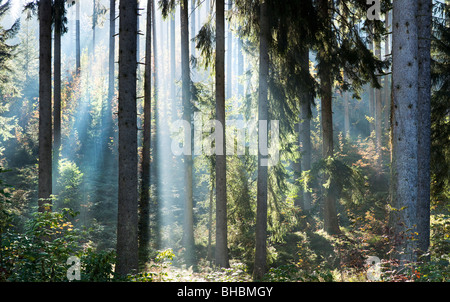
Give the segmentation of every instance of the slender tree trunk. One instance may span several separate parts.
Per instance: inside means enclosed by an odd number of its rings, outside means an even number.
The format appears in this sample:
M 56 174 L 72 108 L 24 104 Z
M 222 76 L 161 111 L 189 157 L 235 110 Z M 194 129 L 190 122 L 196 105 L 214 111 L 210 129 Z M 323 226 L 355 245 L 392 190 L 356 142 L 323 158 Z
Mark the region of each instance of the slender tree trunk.
M 418 190 L 418 133 L 417 129 L 418 113 L 418 79 L 419 75 L 418 52 L 418 31 L 416 19 L 418 5 L 416 1 L 396 0 L 393 4 L 393 63 L 392 67 L 393 81 L 392 146 L 392 161 L 391 165 L 392 187 L 392 204 L 394 209 L 391 214 L 393 215 L 393 226 L 398 244 L 397 246 L 400 260 L 413 261 L 416 242 L 410 239 L 416 229 Z
M 159 152 L 158 148 L 157 139 L 156 139 L 152 150 L 153 158 L 153 169 L 154 171 L 152 175 L 155 177 L 154 186 L 154 201 L 153 203 L 155 216 L 154 231 L 154 238 L 155 246 L 158 250 L 161 246 L 160 225 L 161 220 L 160 217 L 160 203 L 161 199 L 160 196 L 159 183 L 158 179 L 159 179 L 160 168 L 158 164 L 158 156 Z M 153 48 L 153 84 L 154 82 L 153 90 L 155 114 L 154 116 L 155 122 L 155 138 L 157 138 L 161 128 L 159 115 L 157 109 L 159 106 L 159 86 L 158 75 L 159 71 L 158 66 L 158 56 L 156 34 L 155 0 L 152 0 L 152 22 L 153 38 L 152 42 Z M 168 103 L 162 105 L 165 107 L 164 113 L 165 123 L 168 121 L 166 119 L 167 115 L 167 109 Z M 165 144 L 165 140 L 168 137 L 164 134 L 160 144 Z M 165 129 L 167 124 L 163 124 Z
M 58 173 L 58 164 L 61 145 L 61 38 L 62 16 L 62 11 L 64 8 L 64 2 L 61 0 L 56 0 L 54 5 L 55 7 L 54 46 L 54 131 L 53 164 L 54 176 L 53 185 L 55 185 Z
M 138 228 L 139 234 L 139 258 L 142 264 L 148 260 L 148 255 L 150 239 L 150 160 L 151 156 L 150 152 L 151 140 L 151 81 L 152 35 L 152 0 L 147 0 L 146 38 L 145 43 L 145 60 L 144 83 L 144 114 L 143 137 L 142 165 L 141 168 L 141 187 L 139 209 L 139 224 Z
M 175 84 L 176 74 L 176 69 L 175 48 L 175 18 L 174 13 L 172 13 L 170 23 L 170 66 L 171 70 L 170 75 L 171 73 L 170 80 L 170 94 L 172 102 L 172 104 L 175 104 L 176 94 L 176 88 Z
M 420 253 L 426 253 L 430 244 L 430 182 L 431 132 L 431 40 L 432 18 L 432 0 L 418 0 L 418 29 L 419 43 L 418 47 L 419 57 L 419 77 L 418 128 L 418 197 L 417 220 L 417 230 L 419 235 L 418 248 Z
M 230 22 L 227 22 L 227 38 L 226 36 L 227 43 L 226 56 L 227 54 L 226 65 L 226 99 L 228 99 L 232 97 L 232 85 L 233 87 L 232 80 L 232 38 L 233 40 L 231 29 Z M 232 1 L 230 0 L 228 2 L 228 11 L 230 12 L 232 8 Z
M 110 17 L 109 40 L 109 58 L 108 89 L 108 100 L 106 103 L 106 108 L 105 113 L 106 117 L 105 121 L 105 133 L 106 131 L 105 140 L 105 155 L 112 153 L 108 149 L 108 144 L 112 138 L 113 134 L 112 106 L 115 93 L 115 31 L 116 25 L 115 19 L 116 17 L 115 0 L 110 0 Z M 104 159 L 110 159 L 107 155 Z
M 321 84 L 321 109 L 323 144 L 322 154 L 325 159 L 334 157 L 333 138 L 333 126 L 332 103 L 332 84 L 330 55 L 325 46 L 319 50 L 318 55 L 320 61 L 319 76 Z M 331 186 L 326 190 L 326 194 L 324 202 L 324 227 L 325 231 L 331 234 L 339 234 L 340 232 L 337 216 L 336 203 L 336 195 L 333 186 Z M 326 22 L 327 26 L 326 37 L 324 43 L 328 44 L 328 48 L 332 46 L 331 27 L 331 18 L 328 5 L 328 0 L 320 0 L 319 5 L 319 13 L 321 18 Z M 330 177 L 328 174 L 326 178 Z
M 350 127 L 349 108 L 349 93 L 350 92 L 346 91 L 344 93 L 344 134 L 347 139 L 351 138 L 350 137 Z
M 41 0 L 39 8 L 39 35 L 40 33 L 39 46 L 40 51 L 39 60 L 39 186 L 38 184 L 39 211 L 42 212 L 47 210 L 43 205 L 46 203 L 52 203 L 49 199 L 52 193 L 52 96 L 51 77 L 52 73 L 51 62 L 52 51 L 51 39 L 51 27 L 52 17 L 51 13 L 52 9 L 50 0 Z
M 137 119 L 136 96 L 136 72 L 137 68 L 136 55 L 137 39 L 136 41 L 137 29 L 137 0 L 121 0 L 119 11 L 120 16 L 119 35 L 119 104 L 118 113 L 119 135 L 119 179 L 117 237 L 117 257 L 116 272 L 123 276 L 130 273 L 136 273 L 138 270 L 138 239 L 137 228 L 138 224 L 137 181 Z
M 182 76 L 182 91 L 183 113 L 183 120 L 184 120 L 191 124 L 191 118 L 192 110 L 190 86 L 191 85 L 189 51 L 189 33 L 188 10 L 188 0 L 181 0 L 180 10 L 181 30 L 181 54 Z M 195 262 L 193 218 L 193 168 L 192 143 L 189 155 L 184 154 L 185 176 L 185 223 L 184 228 L 185 254 L 186 262 L 188 266 L 194 265 Z
M 196 33 L 196 0 L 191 0 L 191 12 L 189 17 L 190 19 L 190 27 L 191 25 L 190 34 L 191 34 L 190 45 L 191 51 L 190 49 L 191 55 L 191 56 L 195 56 L 195 40 L 194 40 Z
M 302 96 L 300 103 L 300 120 L 299 135 L 300 141 L 301 163 L 301 167 L 302 171 L 309 171 L 311 168 L 311 159 L 312 155 L 311 146 L 311 108 L 310 110 L 311 102 L 311 95 L 310 91 L 303 91 Z M 303 190 L 303 210 L 309 210 L 311 207 L 311 192 Z M 309 70 L 309 49 L 305 47 L 302 51 L 302 69 Z
M 80 74 L 81 66 L 81 52 L 80 35 L 81 37 L 80 30 L 80 0 L 76 0 L 76 72 L 78 76 Z
M 226 178 L 226 165 L 225 126 L 226 128 L 225 119 L 225 35 L 224 0 L 216 0 L 216 58 L 215 62 L 216 74 L 216 120 L 220 122 L 223 130 L 220 134 L 222 136 L 223 148 L 216 145 L 216 159 L 216 246 L 215 255 L 216 265 L 222 267 L 229 267 L 227 240 L 227 201 Z
M 370 118 L 374 118 L 375 116 L 375 93 L 374 89 L 371 84 L 367 84 L 369 85 L 369 116 Z M 369 45 L 369 49 L 372 53 L 373 51 L 373 40 L 372 33 L 373 29 L 370 30 Z M 369 128 L 370 132 L 369 134 L 370 136 L 375 129 L 375 127 L 374 122 L 371 120 L 369 123 Z
M 263 160 L 267 160 L 269 156 L 262 154 L 261 146 L 264 146 L 268 139 L 267 131 L 264 131 L 260 126 L 264 122 L 268 123 L 268 91 L 269 69 L 269 50 L 270 28 L 269 21 L 268 0 L 264 0 L 260 5 L 260 42 L 259 83 L 258 110 L 258 119 L 259 123 L 258 130 L 258 165 L 257 194 L 256 234 L 255 255 L 255 264 L 253 274 L 253 279 L 258 280 L 262 278 L 266 271 L 267 245 L 267 196 L 268 174 L 268 169 L 267 165 L 263 165 Z
M 385 130 L 390 130 L 390 124 L 389 120 L 390 114 L 390 106 L 391 96 L 390 91 L 391 93 L 390 84 L 390 77 L 389 75 L 385 75 L 384 84 L 384 113 L 383 117 L 384 121 L 384 126 Z M 386 34 L 385 45 L 385 60 L 390 54 L 390 34 Z M 390 16 L 389 10 L 386 14 L 386 22 L 385 27 L 386 25 L 386 30 L 388 33 L 391 29 L 390 28 L 390 19 L 389 14 Z
M 378 157 L 377 160 L 377 164 L 378 168 L 381 168 L 381 163 L 382 155 L 381 151 L 382 143 L 382 93 L 381 89 L 375 89 L 376 94 L 375 103 L 375 122 L 376 144 L 376 153 Z M 381 59 L 381 48 L 380 41 L 375 41 L 375 54 L 378 59 Z M 381 76 L 379 76 L 377 81 L 381 81 Z
M 215 181 L 213 167 L 211 164 L 210 179 L 210 195 L 209 203 L 208 224 L 208 241 L 207 260 L 211 262 L 210 263 L 213 261 L 212 240 L 212 235 L 213 231 L 212 226 L 213 211 L 214 191 L 214 183 Z

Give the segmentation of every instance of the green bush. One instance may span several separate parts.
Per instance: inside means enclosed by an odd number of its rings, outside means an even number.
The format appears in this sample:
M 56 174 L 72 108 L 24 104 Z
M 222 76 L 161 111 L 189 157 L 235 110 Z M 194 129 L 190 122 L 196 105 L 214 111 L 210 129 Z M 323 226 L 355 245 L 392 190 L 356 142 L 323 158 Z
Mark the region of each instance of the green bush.
M 69 256 L 79 255 L 80 251 L 79 246 L 79 241 L 81 238 L 81 232 L 73 227 L 73 225 L 67 219 L 76 215 L 73 211 L 63 208 L 61 212 L 37 212 L 33 214 L 33 218 L 25 225 L 25 230 L 23 234 L 7 233 L 2 244 L 2 265 L 10 270 L 8 280 L 13 281 L 38 282 L 53 281 L 66 281 L 67 266 L 66 262 Z
M 82 255 L 81 260 L 81 281 L 96 282 L 107 282 L 112 280 L 114 274 L 115 252 L 113 251 L 105 251 L 95 252 L 90 248 L 86 253 Z

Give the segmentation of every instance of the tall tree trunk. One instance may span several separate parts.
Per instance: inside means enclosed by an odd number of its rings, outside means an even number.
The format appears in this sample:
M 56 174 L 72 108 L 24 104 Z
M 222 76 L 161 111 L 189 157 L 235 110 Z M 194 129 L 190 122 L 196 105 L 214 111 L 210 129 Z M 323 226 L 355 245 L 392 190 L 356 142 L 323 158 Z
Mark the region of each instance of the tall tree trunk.
M 80 74 L 81 64 L 81 50 L 80 35 L 81 37 L 80 30 L 80 1 L 82 0 L 76 0 L 76 72 L 78 76 Z
M 110 17 L 109 40 L 109 58 L 108 89 L 108 99 L 106 103 L 106 107 L 105 114 L 106 118 L 104 127 L 106 135 L 104 136 L 106 140 L 105 143 L 105 155 L 112 153 L 108 151 L 108 144 L 111 139 L 113 135 L 113 130 L 112 107 L 113 101 L 115 93 L 115 32 L 116 24 L 115 20 L 116 16 L 116 4 L 115 0 L 110 0 Z M 106 159 L 110 158 L 107 155 L 105 158 Z
M 375 93 L 374 89 L 370 83 L 369 86 L 369 116 L 372 120 L 375 116 Z M 370 28 L 369 39 L 369 49 L 372 53 L 374 49 L 373 46 L 373 38 L 372 33 L 373 35 L 373 30 L 374 29 Z M 370 136 L 375 129 L 375 127 L 374 123 L 371 119 L 369 122 L 369 128 L 370 132 L 369 134 Z
M 264 0 L 260 5 L 260 46 L 259 53 L 260 57 L 259 68 L 259 84 L 258 107 L 258 163 L 257 194 L 256 232 L 255 257 L 255 264 L 253 273 L 253 277 L 256 281 L 262 278 L 266 271 L 267 245 L 267 196 L 268 174 L 268 169 L 267 165 L 263 165 L 263 161 L 268 159 L 268 155 L 262 154 L 261 146 L 268 142 L 268 133 L 261 128 L 261 123 L 268 123 L 268 91 L 269 69 L 269 48 L 270 30 L 268 6 L 268 0 Z
M 170 66 L 171 70 L 170 75 L 170 94 L 172 102 L 172 104 L 175 104 L 176 94 L 176 88 L 175 84 L 176 74 L 176 68 L 175 47 L 175 14 L 173 13 L 171 14 L 170 25 Z
M 54 186 L 56 183 L 57 175 L 59 175 L 58 170 L 58 164 L 61 145 L 61 39 L 62 19 L 62 15 L 64 8 L 64 1 L 60 0 L 56 0 L 54 5 L 55 7 L 54 46 L 54 129 L 53 162 L 54 177 L 53 184 Z
M 148 260 L 148 255 L 150 239 L 150 160 L 151 156 L 150 152 L 151 146 L 151 80 L 152 71 L 151 73 L 152 43 L 152 0 L 147 0 L 146 38 L 145 43 L 145 60 L 144 83 L 144 114 L 143 137 L 142 166 L 141 164 L 141 187 L 139 209 L 139 224 L 138 228 L 139 234 L 139 258 L 142 264 Z
M 375 147 L 376 145 L 376 153 L 378 157 L 376 163 L 377 161 L 377 167 L 381 169 L 381 163 L 382 155 L 381 151 L 382 141 L 382 89 L 375 89 L 375 126 L 376 142 Z M 378 59 L 381 59 L 381 42 L 376 40 L 375 45 L 375 54 Z M 381 81 L 381 76 L 378 76 L 378 81 Z
M 393 83 L 392 144 L 392 161 L 391 165 L 392 191 L 393 218 L 392 222 L 398 243 L 397 250 L 400 260 L 411 261 L 415 259 L 414 252 L 417 243 L 409 238 L 415 230 L 418 192 L 418 145 L 417 134 L 419 69 L 418 58 L 418 31 L 416 19 L 418 3 L 416 1 L 396 0 L 393 4 L 393 63 L 392 67 Z
M 311 95 L 310 91 L 305 90 L 302 94 L 302 97 L 300 101 L 300 113 L 299 136 L 301 145 L 300 149 L 301 155 L 301 167 L 302 171 L 309 171 L 311 168 L 311 155 L 312 157 L 311 145 Z M 309 71 L 309 49 L 305 47 L 302 51 L 302 69 Z M 303 209 L 308 211 L 311 207 L 311 192 L 303 190 Z
M 388 74 L 384 76 L 384 113 L 383 111 L 384 126 L 385 130 L 389 130 L 390 128 L 390 123 L 389 121 L 390 113 L 391 91 L 390 86 L 391 88 L 390 81 L 390 77 Z M 385 60 L 390 54 L 390 34 L 386 34 L 385 45 Z M 385 23 L 387 33 L 388 31 L 389 33 L 391 29 L 390 26 L 390 19 L 389 14 L 390 16 L 389 10 L 386 14 Z M 389 131 L 384 131 L 387 132 Z
M 153 84 L 154 82 L 153 90 L 155 114 L 155 138 L 159 138 L 158 137 L 159 131 L 162 127 L 160 125 L 160 121 L 157 109 L 159 105 L 159 93 L 158 86 L 159 88 L 158 73 L 158 56 L 156 34 L 156 23 L 155 4 L 155 0 L 151 0 L 152 2 L 152 22 L 153 38 L 152 42 L 153 48 Z M 158 183 L 160 169 L 158 163 L 158 141 L 157 139 L 152 150 L 154 166 L 153 169 L 154 170 L 153 174 L 155 178 L 154 197 L 154 201 L 153 203 L 155 216 L 154 233 L 153 237 L 154 237 L 155 246 L 158 250 L 161 246 L 160 225 L 161 220 L 160 217 L 160 198 L 159 181 Z M 164 108 L 164 118 L 166 118 L 167 109 L 168 103 L 163 104 Z M 165 144 L 165 141 L 168 137 L 164 134 L 160 144 Z M 164 129 L 166 124 L 163 125 Z M 168 120 L 163 120 L 166 122 Z
M 418 128 L 418 196 L 417 219 L 417 230 L 419 235 L 418 248 L 420 253 L 426 253 L 430 244 L 430 162 L 431 152 L 430 148 L 431 144 L 431 52 L 432 7 L 432 0 L 418 0 L 418 29 L 419 43 L 418 47 L 419 57 L 419 77 Z
M 232 80 L 232 43 L 233 35 L 232 35 L 230 22 L 228 20 L 227 25 L 227 46 L 226 53 L 227 57 L 226 62 L 226 99 L 228 99 L 232 97 L 232 85 L 233 87 Z M 233 1 L 229 0 L 228 5 L 228 12 L 231 12 L 232 6 L 232 2 Z
M 344 134 L 347 139 L 351 138 L 350 137 L 350 127 L 349 108 L 349 93 L 350 92 L 346 91 L 344 93 Z M 347 81 L 347 76 L 344 72 L 344 81 Z
M 216 244 L 215 257 L 216 265 L 222 267 L 229 267 L 227 240 L 227 201 L 226 178 L 226 166 L 225 125 L 225 35 L 224 0 L 216 0 L 216 58 L 215 62 L 216 74 L 216 120 L 220 122 L 223 130 L 219 135 L 222 135 L 223 149 L 216 148 L 216 236 Z
M 333 138 L 333 126 L 332 103 L 332 86 L 330 54 L 327 48 L 332 47 L 331 26 L 331 18 L 328 5 L 328 0 L 320 0 L 319 5 L 319 12 L 320 16 L 327 26 L 325 36 L 324 44 L 323 48 L 319 50 L 318 55 L 320 64 L 318 73 L 319 73 L 321 92 L 321 118 L 323 142 L 322 150 L 322 154 L 325 159 L 334 157 Z M 340 233 L 337 216 L 336 203 L 336 193 L 333 186 L 331 185 L 326 191 L 324 203 L 324 227 L 325 231 L 331 234 L 336 234 Z M 327 178 L 331 176 L 328 174 Z
M 189 29 L 188 0 L 181 0 L 180 10 L 181 32 L 181 54 L 182 76 L 182 91 L 183 113 L 183 120 L 184 120 L 191 124 L 191 118 L 192 110 L 190 86 L 191 85 L 189 51 Z M 190 149 L 190 154 L 184 154 L 185 176 L 185 224 L 184 235 L 186 264 L 189 266 L 194 265 L 195 261 L 193 219 L 193 168 L 192 143 Z M 191 138 L 192 136 L 192 129 L 191 131 Z
M 190 49 L 191 55 L 191 56 L 195 56 L 195 40 L 194 40 L 196 32 L 196 0 L 191 0 L 191 4 L 190 21 L 190 27 L 191 25 L 190 34 L 191 34 L 190 45 L 191 51 Z
M 137 0 L 121 0 L 119 11 L 120 16 L 119 35 L 119 99 L 118 114 L 119 136 L 119 174 L 118 205 L 117 240 L 117 257 L 116 272 L 122 276 L 130 273 L 134 273 L 138 271 L 138 239 L 137 228 L 138 222 L 137 183 L 137 119 L 136 96 L 136 76 L 137 64 L 136 60 L 137 34 Z
M 39 32 L 40 36 L 39 43 L 39 129 L 39 173 L 38 196 L 39 200 L 38 204 L 40 213 L 47 210 L 43 205 L 46 203 L 52 203 L 49 199 L 52 193 L 52 85 L 51 80 L 52 72 L 51 63 L 52 51 L 51 38 L 52 9 L 50 0 L 41 0 L 39 8 Z

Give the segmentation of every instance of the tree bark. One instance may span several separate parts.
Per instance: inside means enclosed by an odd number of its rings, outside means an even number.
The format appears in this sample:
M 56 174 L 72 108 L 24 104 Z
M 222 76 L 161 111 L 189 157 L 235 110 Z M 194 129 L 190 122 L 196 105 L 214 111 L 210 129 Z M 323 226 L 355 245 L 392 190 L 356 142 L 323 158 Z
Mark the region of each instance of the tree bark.
M 115 93 L 115 31 L 116 25 L 115 19 L 116 17 L 115 0 L 110 0 L 110 17 L 109 40 L 109 62 L 108 85 L 108 99 L 106 103 L 105 114 L 105 127 L 104 125 L 105 133 L 105 155 L 112 153 L 108 151 L 108 145 L 113 135 L 113 129 L 112 106 Z M 105 156 L 105 159 L 109 159 L 111 157 Z
M 191 117 L 192 113 L 191 106 L 191 94 L 190 90 L 191 80 L 190 76 L 189 41 L 188 0 L 181 0 L 180 10 L 181 32 L 181 54 L 182 76 L 182 92 L 183 114 L 183 120 L 184 120 L 191 124 Z M 184 228 L 185 256 L 186 264 L 190 266 L 195 264 L 194 238 L 193 219 L 193 168 L 192 143 L 190 149 L 190 154 L 184 154 L 185 176 L 185 223 Z M 192 128 L 191 130 L 191 138 L 192 136 Z
M 222 267 L 229 267 L 227 240 L 227 206 L 226 173 L 226 169 L 225 122 L 225 35 L 224 0 L 216 0 L 216 58 L 215 62 L 216 74 L 216 120 L 220 122 L 223 128 L 222 135 L 223 149 L 216 148 L 216 224 L 216 249 L 215 253 L 216 265 Z
M 409 238 L 416 229 L 418 180 L 418 142 L 417 138 L 418 116 L 418 78 L 419 74 L 418 53 L 418 31 L 416 19 L 417 9 L 417 1 L 397 0 L 393 2 L 393 43 L 392 47 L 393 57 L 392 73 L 393 77 L 392 150 L 392 161 L 391 165 L 392 187 L 393 223 L 397 244 L 399 260 L 415 261 L 414 252 L 417 243 Z
M 418 198 L 417 217 L 418 245 L 419 253 L 426 253 L 430 244 L 430 178 L 431 136 L 431 40 L 432 18 L 432 0 L 418 0 L 418 32 L 419 40 L 418 44 L 419 60 L 419 76 L 418 127 Z
M 152 74 L 151 70 L 152 46 L 152 0 L 147 0 L 146 38 L 145 43 L 145 59 L 144 82 L 144 113 L 143 136 L 143 141 L 141 173 L 141 187 L 139 209 L 139 224 L 138 228 L 139 234 L 139 258 L 142 264 L 147 261 L 150 241 L 150 184 L 151 132 L 151 78 Z
M 160 212 L 160 204 L 161 200 L 160 196 L 159 183 L 158 181 L 160 173 L 160 167 L 158 164 L 158 139 L 159 130 L 166 127 L 168 121 L 165 119 L 162 128 L 160 125 L 160 120 L 158 112 L 156 109 L 159 108 L 159 96 L 158 65 L 158 56 L 156 34 L 156 23 L 155 4 L 155 0 L 152 0 L 152 23 L 153 37 L 152 41 L 153 49 L 153 89 L 154 103 L 153 107 L 155 111 L 154 117 L 155 123 L 154 127 L 155 131 L 155 140 L 152 151 L 153 168 L 151 168 L 153 177 L 155 177 L 154 186 L 154 200 L 153 204 L 155 216 L 155 221 L 153 230 L 155 246 L 158 250 L 161 246 L 160 225 L 161 221 Z M 161 140 L 161 143 L 164 147 L 168 145 L 168 138 L 165 134 Z M 166 118 L 168 103 L 162 105 L 165 107 L 163 113 L 165 118 Z
M 53 164 L 54 176 L 53 185 L 55 185 L 58 173 L 58 164 L 61 145 L 61 39 L 62 19 L 62 15 L 64 7 L 64 2 L 61 0 L 56 0 L 54 6 L 55 6 L 54 47 L 54 131 L 53 160 Z
M 301 163 L 301 171 L 309 171 L 311 168 L 311 155 L 312 157 L 311 148 L 311 108 L 310 110 L 311 103 L 311 95 L 310 91 L 303 91 L 301 100 L 300 101 L 300 116 L 299 135 L 300 141 Z M 302 189 L 303 210 L 308 211 L 311 207 L 311 192 L 303 190 Z M 302 51 L 302 69 L 305 69 L 309 71 L 309 49 L 305 47 Z
M 375 93 L 374 89 L 370 83 L 369 85 L 369 117 L 374 119 L 375 115 Z M 369 39 L 369 49 L 372 53 L 374 49 L 373 46 L 373 42 L 374 44 L 372 33 L 373 35 L 373 30 L 374 29 L 370 28 Z M 369 128 L 370 132 L 369 134 L 370 136 L 375 129 L 375 127 L 374 122 L 370 121 L 369 122 Z
M 117 241 L 117 257 L 116 272 L 121 276 L 138 272 L 138 238 L 137 234 L 138 216 L 137 189 L 137 119 L 136 96 L 136 72 L 137 68 L 136 55 L 137 39 L 136 41 L 137 29 L 137 0 L 121 0 L 119 11 L 120 16 L 119 35 L 119 99 L 118 114 L 119 136 L 119 173 L 118 204 Z
M 349 93 L 350 92 L 346 91 L 344 93 L 344 134 L 347 139 L 351 138 L 350 137 L 350 126 L 349 107 Z M 344 75 L 344 81 L 347 81 L 347 76 L 345 72 Z
M 390 125 L 389 119 L 390 115 L 391 90 L 390 87 L 391 87 L 390 82 L 390 76 L 385 74 L 384 79 L 384 113 L 383 117 L 384 121 L 384 128 L 389 131 Z M 385 45 L 385 60 L 390 54 L 390 34 L 386 34 Z M 389 14 L 390 16 L 389 10 L 386 14 L 385 23 L 387 33 L 391 30 L 390 21 Z
M 375 126 L 376 142 L 375 147 L 376 145 L 376 153 L 378 157 L 376 163 L 377 161 L 377 167 L 381 169 L 381 162 L 382 156 L 381 152 L 382 142 L 382 93 L 381 89 L 375 89 Z M 380 41 L 375 41 L 375 56 L 379 59 L 381 59 L 381 46 Z M 381 76 L 378 76 L 378 81 L 381 81 Z
M 253 277 L 256 281 L 262 278 L 266 271 L 267 245 L 267 197 L 268 169 L 267 165 L 263 165 L 263 160 L 268 160 L 268 156 L 262 153 L 261 147 L 268 141 L 267 131 L 263 131 L 261 127 L 262 121 L 268 123 L 268 91 L 269 69 L 269 48 L 270 30 L 268 6 L 268 0 L 263 0 L 260 5 L 260 42 L 259 82 L 258 109 L 258 164 L 257 195 L 256 233 L 255 256 L 255 264 L 253 273 Z
M 51 203 L 50 197 L 52 193 L 52 85 L 51 77 L 52 75 L 51 61 L 52 51 L 52 39 L 51 35 L 52 11 L 50 0 L 41 0 L 39 8 L 39 32 L 40 36 L 39 43 L 39 129 L 39 166 L 38 203 L 40 212 L 44 212 L 48 209 L 44 207 L 44 203 Z
M 318 54 L 320 65 L 318 73 L 319 73 L 321 92 L 321 118 L 323 142 L 322 150 L 322 154 L 325 159 L 334 157 L 333 142 L 333 126 L 332 103 L 332 86 L 330 54 L 326 49 L 332 47 L 331 26 L 331 18 L 328 5 L 328 0 L 320 0 L 319 5 L 319 13 L 321 18 L 326 25 L 326 29 L 323 47 L 319 50 Z M 336 205 L 336 195 L 332 185 L 326 190 L 324 204 L 324 227 L 325 231 L 331 234 L 339 234 L 340 232 L 337 216 Z M 330 177 L 326 174 L 326 178 Z
M 228 99 L 232 97 L 232 85 L 233 87 L 232 74 L 232 35 L 230 23 L 231 22 L 227 21 L 227 36 L 226 38 L 227 42 L 226 57 L 227 55 L 226 64 L 226 99 Z M 228 12 L 230 12 L 232 8 L 232 1 L 230 0 L 228 3 Z

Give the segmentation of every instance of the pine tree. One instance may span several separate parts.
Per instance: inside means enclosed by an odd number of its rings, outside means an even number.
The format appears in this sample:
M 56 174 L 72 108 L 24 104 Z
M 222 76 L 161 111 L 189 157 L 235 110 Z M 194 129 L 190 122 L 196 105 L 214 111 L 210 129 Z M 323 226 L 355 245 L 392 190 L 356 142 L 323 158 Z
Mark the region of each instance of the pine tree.
M 181 33 L 181 46 L 182 88 L 183 119 L 191 126 L 192 120 L 191 85 L 190 71 L 189 42 L 189 25 L 188 4 L 188 0 L 182 0 L 180 7 Z M 190 154 L 184 154 L 185 176 L 185 220 L 184 239 L 186 251 L 185 254 L 186 262 L 189 266 L 194 265 L 195 259 L 195 253 L 193 217 L 193 157 L 192 153 L 193 147 L 191 143 L 190 150 Z M 190 137 L 192 137 L 193 132 L 191 131 Z
M 419 95 L 418 108 L 418 199 L 417 218 L 418 246 L 420 253 L 427 253 L 430 243 L 430 185 L 431 181 L 430 177 L 431 143 L 431 42 L 432 20 L 432 0 L 422 0 L 418 2 L 418 10 L 417 14 L 419 42 L 418 41 L 419 71 L 419 82 L 418 91 Z
M 136 53 L 137 42 L 136 38 L 137 34 L 137 0 L 130 1 L 121 0 L 119 7 L 120 22 L 119 29 L 119 102 L 118 113 L 119 135 L 119 177 L 118 200 L 117 243 L 117 257 L 116 272 L 122 276 L 138 271 L 138 238 L 137 229 L 138 225 L 137 162 L 137 119 L 136 96 L 136 72 L 137 68 Z
M 139 206 L 139 224 L 138 228 L 139 236 L 139 259 L 143 264 L 147 259 L 150 240 L 150 160 L 151 156 L 150 152 L 151 146 L 151 103 L 152 95 L 151 82 L 152 74 L 151 70 L 152 56 L 152 0 L 147 0 L 147 7 L 146 31 L 145 50 L 145 60 L 144 83 L 144 113 L 143 136 L 143 142 L 141 172 L 141 186 Z
M 261 146 L 264 146 L 268 140 L 268 135 L 261 127 L 264 122 L 268 124 L 268 90 L 269 68 L 269 48 L 270 30 L 268 4 L 268 0 L 264 0 L 260 5 L 260 21 L 259 74 L 258 116 L 258 120 L 259 124 L 258 129 L 258 160 L 257 199 L 256 229 L 255 264 L 253 274 L 253 278 L 257 280 L 261 279 L 266 272 L 267 242 L 267 197 L 268 169 L 267 165 L 262 162 L 267 159 L 267 155 L 262 154 Z
M 52 202 L 49 199 L 52 193 L 52 80 L 51 82 L 52 74 L 51 60 L 52 56 L 52 39 L 51 35 L 52 9 L 50 0 L 41 0 L 39 6 L 39 23 L 40 33 L 39 47 L 40 51 L 39 60 L 39 146 L 39 187 L 38 191 L 39 203 L 39 211 L 44 212 L 49 208 L 44 207 L 44 204 Z
M 392 131 L 392 161 L 391 165 L 393 218 L 392 222 L 398 242 L 398 253 L 400 260 L 411 261 L 415 260 L 414 253 L 416 246 L 416 242 L 410 239 L 416 230 L 417 217 L 418 183 L 418 102 L 419 71 L 418 56 L 418 28 L 416 19 L 418 3 L 405 0 L 395 0 L 393 4 L 393 38 L 392 52 L 393 56 L 392 75 L 393 86 Z
M 217 146 L 218 142 L 216 138 L 216 158 L 215 162 L 216 186 L 216 249 L 215 253 L 216 265 L 223 267 L 229 267 L 227 240 L 227 202 L 226 179 L 226 166 L 225 125 L 225 35 L 224 0 L 216 0 L 216 57 L 215 61 L 216 79 L 216 119 L 222 126 L 221 140 L 224 146 Z

